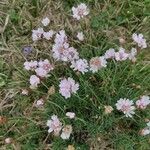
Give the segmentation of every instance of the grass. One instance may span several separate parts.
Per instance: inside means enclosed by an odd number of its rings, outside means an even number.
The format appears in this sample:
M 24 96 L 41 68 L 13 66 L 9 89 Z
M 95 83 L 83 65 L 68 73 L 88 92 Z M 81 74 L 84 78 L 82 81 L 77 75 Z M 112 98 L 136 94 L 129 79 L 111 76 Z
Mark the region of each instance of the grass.
M 90 149 L 97 150 L 103 149 L 128 150 L 148 150 L 150 142 L 149 136 L 145 137 L 139 135 L 139 130 L 145 127 L 145 118 L 150 118 L 150 110 L 138 111 L 133 119 L 126 119 L 122 114 L 115 110 L 109 115 L 104 115 L 104 105 L 110 105 L 115 107 L 115 103 L 119 98 L 124 97 L 135 100 L 141 95 L 149 94 L 150 87 L 149 85 L 150 81 L 149 48 L 142 51 L 138 56 L 137 62 L 134 64 L 128 61 L 122 62 L 109 62 L 108 67 L 94 74 L 90 73 L 86 73 L 86 75 L 77 74 L 70 69 L 68 64 L 64 65 L 54 62 L 51 56 L 50 50 L 52 46 L 53 42 L 45 42 L 33 43 L 31 37 L 31 30 L 40 26 L 40 21 L 44 16 L 48 16 L 51 20 L 49 28 L 57 31 L 61 29 L 65 29 L 71 44 L 78 49 L 81 57 L 89 60 L 91 57 L 103 55 L 106 50 L 111 47 L 117 48 L 119 45 L 118 38 L 122 37 L 126 40 L 126 44 L 122 45 L 127 49 L 133 45 L 131 38 L 132 33 L 136 32 L 143 33 L 149 46 L 150 32 L 149 28 L 150 20 L 150 0 L 144 0 L 76 0 L 78 1 L 68 0 L 63 1 L 45 0 L 11 0 L 7 1 L 3 0 L 0 3 L 0 12 L 1 16 L 0 21 L 0 30 L 1 34 L 0 43 L 0 113 L 4 120 L 0 121 L 0 149 L 5 150 L 42 150 L 46 149 L 63 150 L 69 145 L 73 145 L 78 150 L 86 150 Z M 28 81 L 30 74 L 23 69 L 23 64 L 26 59 L 30 59 L 47 58 L 55 63 L 57 67 L 49 78 L 45 79 L 44 83 L 36 90 L 30 92 L 29 96 L 21 96 L 21 89 L 30 87 Z M 47 133 L 46 122 L 52 114 L 57 114 L 65 124 L 72 124 L 73 128 L 73 133 L 70 140 L 65 141 L 59 138 L 55 138 Z M 80 89 L 77 94 L 72 96 L 69 100 L 65 100 L 58 92 L 59 77 L 72 77 L 80 83 Z M 90 9 L 90 15 L 78 23 L 71 18 L 71 7 L 81 2 L 85 2 Z M 33 107 L 33 103 L 43 96 L 45 100 L 44 110 Z M 86 38 L 84 43 L 80 43 L 75 39 L 76 31 L 83 31 Z M 32 46 L 33 50 L 31 54 L 26 58 L 22 52 L 22 48 L 27 45 Z M 67 111 L 72 111 L 76 112 L 77 117 L 73 122 L 64 117 Z M 48 88 L 54 85 L 56 92 L 54 95 L 48 95 Z M 10 136 L 13 140 L 13 144 L 5 144 L 4 139 Z

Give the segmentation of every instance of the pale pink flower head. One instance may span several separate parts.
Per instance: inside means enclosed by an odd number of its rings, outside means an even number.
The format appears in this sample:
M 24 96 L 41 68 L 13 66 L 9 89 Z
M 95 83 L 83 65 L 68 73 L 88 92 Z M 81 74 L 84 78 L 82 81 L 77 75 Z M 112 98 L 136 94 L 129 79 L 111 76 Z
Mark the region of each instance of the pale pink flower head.
M 65 79 L 61 80 L 60 84 L 59 85 L 59 89 L 60 87 L 59 92 L 59 93 L 67 99 L 68 98 L 70 98 L 72 93 L 76 93 L 79 88 L 79 84 L 78 83 L 74 83 L 76 82 L 71 78 L 67 78 L 69 79 Z
M 83 3 L 82 3 L 76 7 L 72 7 L 73 17 L 74 18 L 78 20 L 79 20 L 85 16 L 87 16 L 89 14 L 89 10 L 85 4 Z
M 149 96 L 145 96 L 145 95 L 141 97 L 141 99 L 136 101 L 136 104 L 137 108 L 141 109 L 145 109 L 150 103 L 150 100 Z
M 46 17 L 41 21 L 43 25 L 43 26 L 47 26 L 50 22 L 49 18 L 47 17 Z
M 73 112 L 67 112 L 66 115 L 68 118 L 73 119 L 75 118 L 75 113 Z
M 134 42 L 138 44 L 138 48 L 139 47 L 142 49 L 147 48 L 146 39 L 145 40 L 143 34 L 138 34 L 134 33 L 132 36 L 132 38 L 134 41 Z
M 79 41 L 83 41 L 84 40 L 84 36 L 83 32 L 78 32 L 77 37 Z
M 79 54 L 75 48 L 73 47 L 69 47 L 65 54 L 67 58 L 68 61 L 73 61 L 79 59 Z
M 36 75 L 42 78 L 47 77 L 48 76 L 48 72 L 44 69 L 42 67 L 38 67 L 40 68 L 35 69 Z
M 71 66 L 69 67 L 73 68 L 73 70 L 81 72 L 83 74 L 86 72 L 88 72 L 88 63 L 86 59 L 80 59 L 76 61 L 72 61 L 71 64 Z
M 107 59 L 111 59 L 115 57 L 115 50 L 112 48 L 111 48 L 105 52 L 105 58 Z
M 71 125 L 68 125 L 64 126 L 63 130 L 62 128 L 61 138 L 65 140 L 68 139 L 69 139 L 70 136 L 72 132 L 72 126 Z
M 41 39 L 44 32 L 43 28 L 39 28 L 36 30 L 32 30 L 32 39 L 33 41 L 37 41 Z
M 45 61 L 39 61 L 38 66 L 39 64 L 39 68 L 42 68 L 48 72 L 54 69 L 54 68 L 52 64 L 51 65 L 48 59 L 43 60 Z
M 126 53 L 124 48 L 120 47 L 118 52 L 115 53 L 115 57 L 116 61 L 123 61 L 127 59 L 129 55 L 129 54 Z
M 52 115 L 50 120 L 47 121 L 47 126 L 49 127 L 48 132 L 49 133 L 54 132 L 54 134 L 58 136 L 62 128 L 62 124 L 57 116 L 58 115 Z
M 68 39 L 66 34 L 64 30 L 60 30 L 58 34 L 57 32 L 55 39 L 55 43 L 62 45 L 63 44 L 69 41 L 68 40 Z
M 24 68 L 27 70 L 32 70 L 32 71 L 36 69 L 38 64 L 38 62 L 36 61 L 31 60 L 30 62 L 28 61 L 27 60 L 24 64 Z
M 102 68 L 107 66 L 107 62 L 104 56 L 100 56 L 102 57 L 95 57 L 91 58 L 90 63 L 90 69 L 93 73 L 98 72 L 98 70 Z
M 54 32 L 55 31 L 51 30 L 47 32 L 44 32 L 43 34 L 43 38 L 47 39 L 48 40 L 49 40 L 53 37 L 54 33 Z
M 135 62 L 136 61 L 136 57 L 135 57 L 137 54 L 137 49 L 133 48 L 132 48 L 130 53 L 129 54 L 128 58 L 130 58 L 128 59 L 133 61 L 131 62 Z
M 31 84 L 30 88 L 35 88 L 39 85 L 37 84 L 40 84 L 40 79 L 35 75 L 31 75 L 30 80 L 30 84 Z
M 124 99 L 122 98 L 119 100 L 118 100 L 116 104 L 117 110 L 122 111 L 125 115 L 127 117 L 132 117 L 133 114 L 135 114 L 134 109 L 135 111 L 135 107 L 132 105 L 134 104 L 133 101 L 125 98 Z
M 37 100 L 35 104 L 36 107 L 39 108 L 43 106 L 44 105 L 44 101 L 41 97 L 41 99 Z

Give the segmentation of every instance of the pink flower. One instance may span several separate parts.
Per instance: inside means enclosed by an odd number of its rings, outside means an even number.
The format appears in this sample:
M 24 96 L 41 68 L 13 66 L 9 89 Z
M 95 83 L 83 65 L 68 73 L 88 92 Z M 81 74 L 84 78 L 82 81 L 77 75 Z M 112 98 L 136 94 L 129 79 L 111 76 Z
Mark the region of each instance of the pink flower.
M 42 78 L 47 77 L 48 73 L 46 70 L 41 67 L 40 67 L 36 69 L 35 68 L 36 75 Z
M 73 112 L 67 112 L 66 115 L 68 117 L 71 119 L 75 118 L 75 113 Z
M 88 64 L 87 60 L 83 59 L 78 59 L 80 60 L 70 62 L 72 63 L 70 67 L 74 69 L 72 70 L 79 71 L 83 74 L 88 71 Z
M 50 120 L 47 121 L 47 126 L 49 127 L 48 132 L 49 133 L 54 132 L 55 135 L 59 135 L 59 131 L 60 132 L 62 128 L 62 124 L 58 118 L 57 115 L 52 115 Z
M 128 59 L 133 61 L 131 62 L 135 62 L 136 61 L 136 57 L 135 57 L 137 54 L 137 49 L 133 48 L 132 48 L 130 53 L 129 54 L 128 58 L 130 58 Z
M 59 85 L 59 89 L 60 87 L 59 92 L 59 93 L 67 99 L 68 98 L 70 98 L 72 93 L 76 93 L 76 92 L 79 88 L 79 84 L 78 83 L 74 83 L 76 82 L 71 78 L 67 78 L 69 79 L 65 79 L 61 80 L 61 81 Z
M 108 59 L 116 57 L 115 56 L 115 50 L 111 48 L 105 52 L 105 58 Z
M 73 17 L 74 18 L 78 20 L 79 20 L 85 16 L 87 16 L 89 14 L 89 10 L 88 10 L 86 5 L 83 3 L 82 3 L 76 7 L 72 7 Z
M 49 40 L 53 37 L 54 33 L 54 32 L 55 31 L 51 30 L 47 32 L 44 32 L 43 34 L 43 38 L 47 39 L 48 40 Z
M 90 69 L 93 73 L 98 72 L 98 70 L 102 68 L 107 66 L 107 62 L 105 58 L 106 57 L 101 56 L 103 57 L 95 57 L 91 58 L 90 63 Z
M 31 75 L 30 80 L 30 84 L 31 84 L 30 88 L 35 88 L 39 85 L 37 84 L 40 84 L 40 79 L 35 75 Z
M 115 53 L 115 57 L 116 61 L 123 61 L 127 59 L 129 55 L 129 53 L 128 55 L 125 51 L 125 49 L 124 49 L 121 47 L 120 47 L 118 52 Z
M 133 101 L 125 98 L 123 100 L 121 97 L 121 99 L 117 101 L 116 106 L 118 110 L 122 111 L 125 115 L 127 117 L 133 117 L 131 116 L 136 113 L 134 111 L 135 109 L 134 105 L 133 107 L 132 104 L 133 106 Z
M 32 70 L 32 71 L 36 69 L 38 64 L 37 61 L 32 61 L 32 59 L 29 63 L 27 60 L 24 64 L 24 68 L 27 70 Z
M 39 28 L 36 30 L 32 30 L 32 40 L 35 41 L 40 40 L 41 39 L 44 32 L 43 28 Z
M 83 32 L 78 32 L 77 37 L 79 41 L 83 41 L 84 39 L 84 37 Z
M 134 33 L 132 36 L 132 38 L 134 41 L 134 42 L 138 44 L 138 47 L 143 48 L 141 49 L 147 48 L 146 39 L 144 39 L 143 34 L 138 34 Z
M 137 108 L 144 109 L 150 104 L 150 100 L 149 96 L 145 96 L 145 95 L 141 97 L 141 99 L 136 101 L 136 104 Z

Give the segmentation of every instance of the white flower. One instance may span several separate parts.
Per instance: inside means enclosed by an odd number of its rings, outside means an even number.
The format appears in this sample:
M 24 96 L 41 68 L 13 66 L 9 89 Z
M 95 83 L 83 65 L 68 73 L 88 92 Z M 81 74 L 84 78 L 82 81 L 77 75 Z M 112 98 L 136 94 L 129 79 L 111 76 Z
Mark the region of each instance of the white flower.
M 78 59 L 80 60 L 70 62 L 72 63 L 70 67 L 74 69 L 72 70 L 79 71 L 83 74 L 86 72 L 88 72 L 88 64 L 87 60 L 83 59 Z
M 128 60 L 132 60 L 134 63 L 136 61 L 136 57 L 135 57 L 137 54 L 137 49 L 133 48 L 132 48 L 130 53 L 129 54 L 128 58 L 130 59 Z
M 134 111 L 135 109 L 134 105 L 133 107 L 132 104 L 133 106 L 133 101 L 125 98 L 123 100 L 121 97 L 121 99 L 117 101 L 116 106 L 118 110 L 122 111 L 125 115 L 127 117 L 133 117 L 131 116 L 136 113 Z
M 116 57 L 115 56 L 115 50 L 112 48 L 111 48 L 105 52 L 105 58 L 108 59 Z
M 120 47 L 118 52 L 115 53 L 115 57 L 116 61 L 123 61 L 127 59 L 129 55 L 129 53 L 128 55 L 125 51 L 125 49 L 124 49 L 121 47 Z
M 59 92 L 59 93 L 67 99 L 68 98 L 70 98 L 72 93 L 76 93 L 76 92 L 79 88 L 79 84 L 78 83 L 74 83 L 76 82 L 71 78 L 67 78 L 69 79 L 65 79 L 61 80 L 61 81 L 59 85 L 59 89 L 60 87 Z
M 83 41 L 84 39 L 84 37 L 83 32 L 78 32 L 77 36 L 78 40 Z
M 37 100 L 35 106 L 39 108 L 40 107 L 42 107 L 44 103 L 44 101 L 41 97 L 41 99 Z
M 75 113 L 73 112 L 67 112 L 66 115 L 68 117 L 71 119 L 75 118 Z
M 60 132 L 62 128 L 62 124 L 58 118 L 57 115 L 52 115 L 50 120 L 47 121 L 47 126 L 49 127 L 48 132 L 49 133 L 54 132 L 55 135 L 59 135 L 59 131 Z
M 65 139 L 69 139 L 70 135 L 72 132 L 72 126 L 71 125 L 67 125 L 62 129 L 61 138 L 67 140 Z
M 100 57 L 95 57 L 91 58 L 90 63 L 90 70 L 94 73 L 98 71 L 100 69 L 107 66 L 107 62 L 104 56 Z
M 134 41 L 134 42 L 138 44 L 138 47 L 143 48 L 141 49 L 147 48 L 146 39 L 144 39 L 143 34 L 138 34 L 134 33 L 132 36 L 132 38 Z
M 45 18 L 41 21 L 44 26 L 47 26 L 50 22 L 49 18 L 45 17 L 47 18 Z
M 37 84 L 40 84 L 40 79 L 35 75 L 31 75 L 30 80 L 31 88 L 35 88 L 39 85 Z
M 32 71 L 36 69 L 38 64 L 37 61 L 32 61 L 32 59 L 29 63 L 27 60 L 24 64 L 24 68 L 27 70 L 32 70 Z
M 54 32 L 55 31 L 51 30 L 47 32 L 44 32 L 43 34 L 43 38 L 47 39 L 48 40 L 49 40 L 53 37 L 54 33 Z
M 79 20 L 85 16 L 87 16 L 89 13 L 89 11 L 87 7 L 84 3 L 82 3 L 76 7 L 72 7 L 73 17 L 74 18 L 78 20 Z
M 35 69 L 36 75 L 43 78 L 46 77 L 47 77 L 48 72 L 44 69 L 40 67 L 40 68 Z
M 141 99 L 136 101 L 136 103 L 137 107 L 141 109 L 145 109 L 150 103 L 150 99 L 149 96 L 145 96 L 145 95 L 141 97 Z
M 39 28 L 36 30 L 32 30 L 32 40 L 35 41 L 40 40 L 41 39 L 44 32 L 43 28 Z

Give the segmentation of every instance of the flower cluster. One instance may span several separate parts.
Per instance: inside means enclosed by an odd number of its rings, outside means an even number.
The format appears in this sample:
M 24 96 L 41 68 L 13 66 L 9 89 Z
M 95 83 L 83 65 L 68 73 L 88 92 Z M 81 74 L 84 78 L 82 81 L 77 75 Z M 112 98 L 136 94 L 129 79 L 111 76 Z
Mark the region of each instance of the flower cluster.
M 145 96 L 145 95 L 141 97 L 141 99 L 136 101 L 136 107 L 134 106 L 132 105 L 134 105 L 133 101 L 125 98 L 123 98 L 125 99 L 121 98 L 117 101 L 116 106 L 117 110 L 118 110 L 124 113 L 126 117 L 132 117 L 133 114 L 135 114 L 135 110 L 137 106 L 137 108 L 142 109 L 146 109 L 146 108 L 150 103 L 150 101 L 149 96 Z
M 66 78 L 62 80 L 61 81 L 59 85 L 59 89 L 60 87 L 59 92 L 59 93 L 67 99 L 68 98 L 70 98 L 72 93 L 76 93 L 79 88 L 79 84 L 78 83 L 74 83 L 76 82 L 71 78 L 69 77 L 67 80 Z
M 40 60 L 39 62 L 35 61 L 32 61 L 32 59 L 29 63 L 27 60 L 24 64 L 24 68 L 27 70 L 30 70 L 35 71 L 36 75 L 31 75 L 30 80 L 31 88 L 35 88 L 39 85 L 37 84 L 40 84 L 40 78 L 48 77 L 48 73 L 52 70 L 54 69 L 52 63 L 51 65 L 48 59 L 43 60 L 45 61 Z
M 150 120 L 147 124 L 147 128 L 146 126 L 145 128 L 141 130 L 141 135 L 146 136 L 144 135 L 149 135 L 150 133 Z
M 47 126 L 49 127 L 48 132 L 48 133 L 52 133 L 53 132 L 55 136 L 59 136 L 59 134 L 61 138 L 64 139 L 69 139 L 70 136 L 72 132 L 72 126 L 71 125 L 67 125 L 63 126 L 63 124 L 62 124 L 57 116 L 58 115 L 52 115 L 50 120 L 47 121 Z M 60 134 L 61 131 L 61 136 Z

